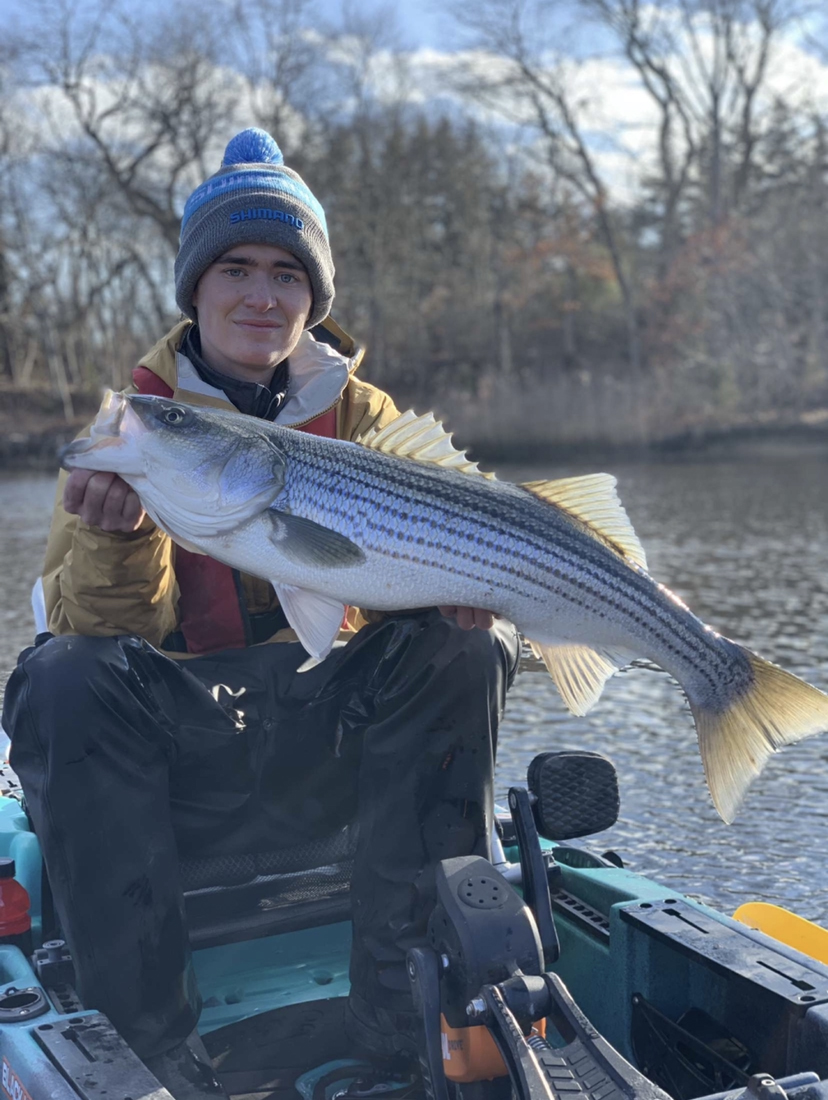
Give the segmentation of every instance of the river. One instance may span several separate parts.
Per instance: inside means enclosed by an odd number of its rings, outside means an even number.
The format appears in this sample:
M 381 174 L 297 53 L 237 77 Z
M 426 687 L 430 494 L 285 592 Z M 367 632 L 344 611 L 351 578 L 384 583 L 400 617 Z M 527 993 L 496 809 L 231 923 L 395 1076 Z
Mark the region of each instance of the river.
M 539 751 L 577 746 L 603 752 L 614 761 L 620 777 L 622 811 L 616 827 L 586 842 L 596 850 L 615 849 L 628 866 L 731 913 L 743 901 L 761 899 L 780 904 L 828 925 L 828 735 L 811 739 L 774 757 L 751 790 L 736 823 L 727 827 L 716 817 L 705 786 L 691 717 L 679 689 L 666 674 L 638 668 L 615 677 L 588 718 L 569 716 L 544 670 L 528 667 L 521 672 L 511 693 L 501 734 L 497 783 L 500 797 L 511 783 L 523 781 L 529 760 Z M 647 552 L 652 575 L 672 588 L 708 623 L 826 690 L 828 682 L 828 448 L 776 444 L 722 457 L 660 459 L 656 461 L 590 463 L 588 467 L 503 468 L 498 472 L 516 481 L 608 468 L 619 477 L 619 492 Z M 1 550 L 4 567 L 0 576 L 0 686 L 4 683 L 19 650 L 32 640 L 29 587 L 40 569 L 55 480 L 42 474 L 0 475 Z

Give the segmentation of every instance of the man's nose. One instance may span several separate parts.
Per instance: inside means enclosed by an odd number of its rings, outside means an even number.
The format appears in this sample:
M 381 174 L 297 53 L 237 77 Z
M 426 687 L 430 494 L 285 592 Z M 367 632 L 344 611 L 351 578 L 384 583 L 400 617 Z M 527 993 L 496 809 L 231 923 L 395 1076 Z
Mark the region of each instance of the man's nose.
M 252 308 L 264 311 L 274 306 L 278 301 L 278 288 L 274 280 L 263 274 L 256 273 L 247 284 L 245 296 L 246 303 Z

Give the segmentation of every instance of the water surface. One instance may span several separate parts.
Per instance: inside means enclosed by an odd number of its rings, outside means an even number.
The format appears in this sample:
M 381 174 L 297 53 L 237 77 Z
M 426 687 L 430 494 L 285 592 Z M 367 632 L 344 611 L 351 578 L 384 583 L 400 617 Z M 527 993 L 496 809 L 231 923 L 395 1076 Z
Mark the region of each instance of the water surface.
M 677 685 L 665 674 L 639 668 L 615 677 L 588 718 L 569 716 L 545 672 L 529 668 L 517 678 L 501 733 L 498 792 L 525 778 L 526 767 L 536 752 L 577 746 L 603 752 L 612 758 L 620 775 L 623 814 L 617 826 L 587 843 L 600 851 L 612 846 L 629 866 L 730 912 L 744 900 L 771 900 L 828 925 L 828 736 L 811 739 L 774 757 L 752 789 L 736 824 L 726 827 L 716 815 L 706 790 L 691 717 Z M 602 464 L 619 477 L 619 491 L 648 554 L 651 571 L 711 625 L 825 689 L 828 683 L 828 450 L 767 448 L 728 458 Z M 40 568 L 52 501 L 54 477 L 28 475 L 0 476 L 0 549 L 4 566 L 0 578 L 0 686 L 4 683 L 18 652 L 33 636 L 28 592 Z M 514 481 L 585 472 L 587 468 L 546 468 L 502 469 Z

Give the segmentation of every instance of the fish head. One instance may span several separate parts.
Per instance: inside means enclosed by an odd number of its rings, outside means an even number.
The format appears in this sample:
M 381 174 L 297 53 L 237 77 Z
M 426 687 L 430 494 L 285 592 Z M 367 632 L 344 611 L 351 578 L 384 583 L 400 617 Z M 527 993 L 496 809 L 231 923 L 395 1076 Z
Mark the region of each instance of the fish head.
M 173 399 L 149 395 L 108 393 L 87 439 L 76 440 L 65 449 L 60 460 L 66 469 L 80 468 L 116 472 L 136 489 L 146 509 L 170 534 L 180 533 L 187 538 L 229 530 L 272 503 L 285 485 L 286 457 L 257 419 L 229 411 L 191 406 Z
M 140 422 L 131 415 L 125 395 L 109 390 L 105 395 L 99 411 L 87 437 L 76 439 L 60 451 L 60 464 L 67 470 L 84 469 L 117 473 L 124 477 L 140 473 L 142 464 L 140 449 L 137 445 Z

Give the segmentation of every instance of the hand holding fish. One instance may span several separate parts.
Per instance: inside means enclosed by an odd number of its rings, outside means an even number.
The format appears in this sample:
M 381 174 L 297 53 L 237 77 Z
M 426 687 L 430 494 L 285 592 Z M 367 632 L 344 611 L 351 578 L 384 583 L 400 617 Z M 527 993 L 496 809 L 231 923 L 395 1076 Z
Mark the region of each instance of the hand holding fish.
M 485 609 L 460 606 L 442 605 L 437 608 L 444 617 L 455 618 L 459 627 L 464 630 L 470 630 L 476 628 L 486 630 L 491 629 L 495 618 L 501 617 Z
M 63 505 L 66 512 L 78 515 L 87 525 L 97 527 L 108 532 L 131 533 L 139 527 L 145 516 L 138 494 L 119 475 L 109 472 L 76 469 L 71 471 L 64 486 Z

